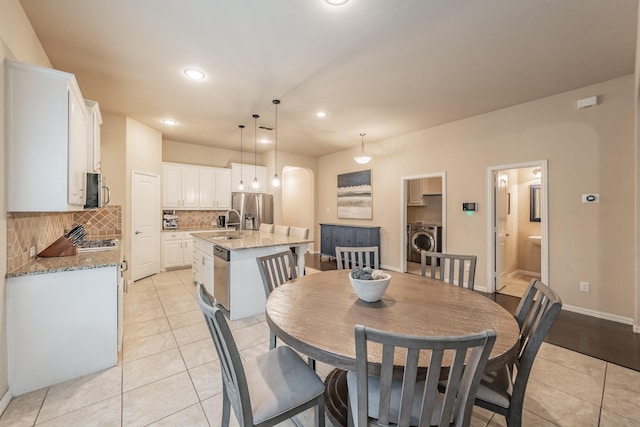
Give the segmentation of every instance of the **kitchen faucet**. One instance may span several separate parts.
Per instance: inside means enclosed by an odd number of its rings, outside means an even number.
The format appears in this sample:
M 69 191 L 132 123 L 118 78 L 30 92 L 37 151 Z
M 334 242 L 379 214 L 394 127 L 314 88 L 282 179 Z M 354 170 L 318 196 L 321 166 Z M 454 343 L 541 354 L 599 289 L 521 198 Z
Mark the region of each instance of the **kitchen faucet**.
M 225 217 L 225 230 L 226 234 L 228 231 L 228 227 L 230 224 L 233 225 L 238 225 L 238 229 L 241 235 L 244 230 L 244 228 L 238 211 L 234 209 L 231 209 L 226 212 Z M 230 213 L 235 213 L 237 217 L 237 222 L 231 223 L 230 220 Z

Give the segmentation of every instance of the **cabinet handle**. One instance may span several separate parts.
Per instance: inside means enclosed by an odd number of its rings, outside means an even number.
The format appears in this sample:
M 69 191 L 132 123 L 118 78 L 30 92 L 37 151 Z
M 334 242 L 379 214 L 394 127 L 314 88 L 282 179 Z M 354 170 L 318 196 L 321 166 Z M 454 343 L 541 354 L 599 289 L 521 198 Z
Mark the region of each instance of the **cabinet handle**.
M 143 233 L 140 231 L 135 231 L 136 236 L 137 235 Z

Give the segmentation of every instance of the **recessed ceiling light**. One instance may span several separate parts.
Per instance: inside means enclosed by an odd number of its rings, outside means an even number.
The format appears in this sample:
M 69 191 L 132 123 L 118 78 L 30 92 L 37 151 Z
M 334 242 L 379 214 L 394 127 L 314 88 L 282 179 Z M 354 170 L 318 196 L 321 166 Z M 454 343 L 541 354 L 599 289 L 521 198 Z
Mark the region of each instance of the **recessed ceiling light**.
M 327 113 L 323 111 L 320 111 L 316 113 L 316 116 L 319 118 L 323 118 L 327 116 Z
M 162 123 L 171 126 L 175 126 L 177 124 L 176 120 L 166 118 L 168 119 L 162 119 Z
M 261 140 L 260 138 L 260 142 L 263 144 L 267 144 L 271 142 L 270 140 L 266 138 L 262 138 Z
M 346 4 L 349 0 L 325 0 L 327 3 L 333 6 L 338 6 Z
M 203 71 L 193 68 L 188 68 L 184 70 L 184 74 L 188 77 L 193 80 L 202 80 L 205 78 L 205 74 Z

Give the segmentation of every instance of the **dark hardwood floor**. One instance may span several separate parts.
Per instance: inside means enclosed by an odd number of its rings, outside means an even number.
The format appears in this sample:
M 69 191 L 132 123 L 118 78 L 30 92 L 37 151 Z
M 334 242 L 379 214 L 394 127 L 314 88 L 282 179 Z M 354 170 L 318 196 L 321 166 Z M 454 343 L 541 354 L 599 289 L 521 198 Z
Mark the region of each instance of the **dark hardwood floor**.
M 563 310 L 552 327 L 545 341 L 552 344 L 635 370 L 640 371 L 640 334 L 634 333 L 631 326 Z M 317 254 L 306 253 L 305 258 L 306 265 L 314 269 L 322 271 L 336 269 L 335 260 L 330 260 L 326 257 L 321 257 Z M 486 295 L 514 314 L 520 298 L 500 294 Z

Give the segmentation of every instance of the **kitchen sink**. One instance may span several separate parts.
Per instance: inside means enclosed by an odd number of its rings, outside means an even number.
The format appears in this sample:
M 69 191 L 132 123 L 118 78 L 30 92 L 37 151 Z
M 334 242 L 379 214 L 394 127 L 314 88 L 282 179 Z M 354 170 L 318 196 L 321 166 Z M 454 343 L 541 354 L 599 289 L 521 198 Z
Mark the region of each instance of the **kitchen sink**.
M 239 239 L 242 237 L 238 236 L 222 235 L 223 236 L 217 235 L 213 235 L 209 238 L 216 240 L 230 240 Z

